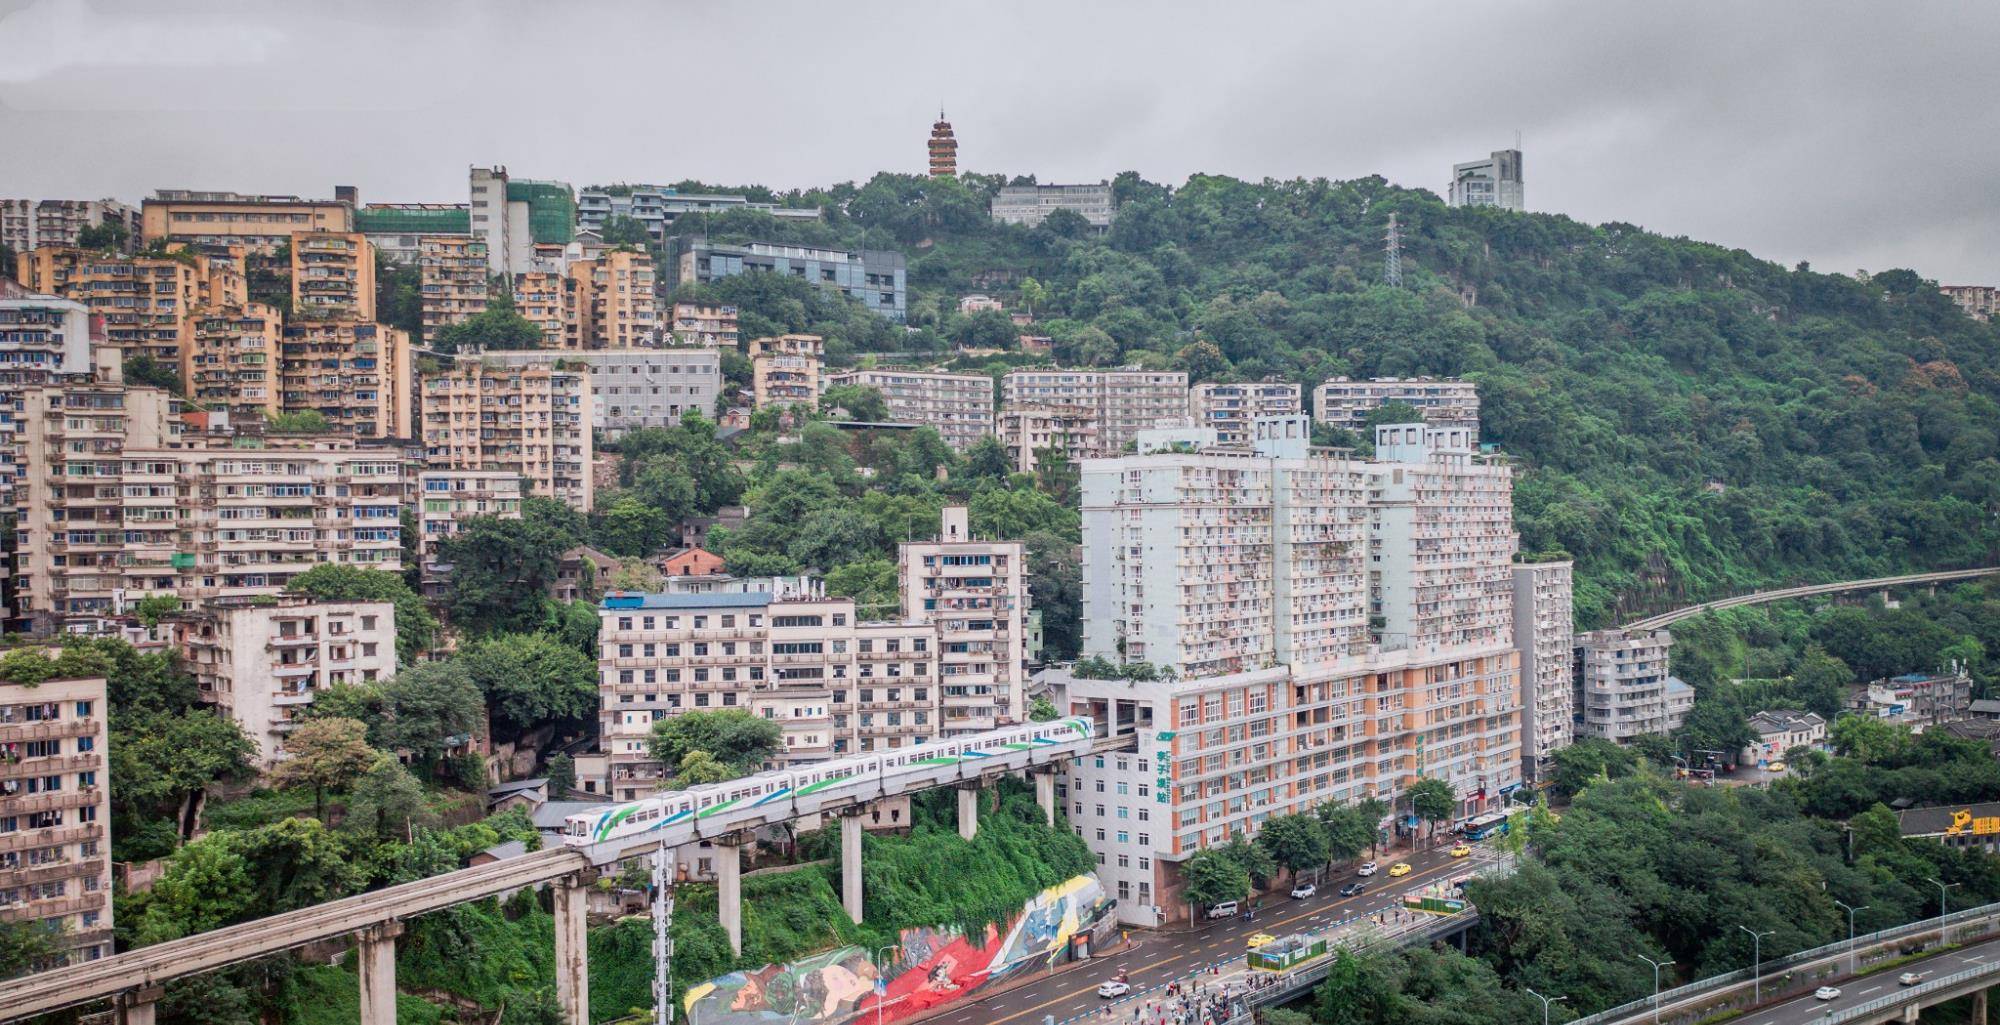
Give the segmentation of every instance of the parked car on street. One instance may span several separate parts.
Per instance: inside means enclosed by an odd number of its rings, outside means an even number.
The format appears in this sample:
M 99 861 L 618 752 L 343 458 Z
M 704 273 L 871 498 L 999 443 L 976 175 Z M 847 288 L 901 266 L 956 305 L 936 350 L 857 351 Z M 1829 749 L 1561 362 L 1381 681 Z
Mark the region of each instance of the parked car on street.
M 1317 892 L 1316 884 L 1308 882 L 1296 884 L 1292 889 L 1290 894 L 1293 899 L 1303 899 L 1315 896 Z
M 1369 861 L 1360 865 L 1356 871 L 1356 875 L 1365 877 L 1375 875 L 1378 870 L 1377 862 Z
M 1212 920 L 1233 917 L 1241 911 L 1238 901 L 1225 901 L 1212 906 L 1207 913 L 1207 918 Z

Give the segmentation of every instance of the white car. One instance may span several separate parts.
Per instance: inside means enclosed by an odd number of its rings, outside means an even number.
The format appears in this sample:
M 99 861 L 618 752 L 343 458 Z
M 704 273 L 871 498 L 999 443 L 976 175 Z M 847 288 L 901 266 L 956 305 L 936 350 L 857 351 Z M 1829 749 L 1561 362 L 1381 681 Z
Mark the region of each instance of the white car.
M 1378 870 L 1377 862 L 1371 861 L 1364 863 L 1357 868 L 1356 875 L 1365 877 L 1375 875 Z
M 1317 892 L 1316 885 L 1309 882 L 1297 884 L 1291 891 L 1290 896 L 1295 899 L 1303 899 L 1315 896 Z
M 1132 987 L 1128 982 L 1117 980 L 1111 980 L 1100 984 L 1096 991 L 1098 996 L 1105 999 L 1114 999 L 1128 994 Z
M 1828 986 L 1821 986 L 1815 992 L 1815 998 L 1822 1001 L 1827 1001 L 1836 999 L 1841 996 L 1841 991 L 1838 987 Z
M 1898 978 L 1899 985 L 1904 986 L 1913 986 L 1918 984 L 1922 981 L 1924 973 L 1911 971 L 1902 973 Z

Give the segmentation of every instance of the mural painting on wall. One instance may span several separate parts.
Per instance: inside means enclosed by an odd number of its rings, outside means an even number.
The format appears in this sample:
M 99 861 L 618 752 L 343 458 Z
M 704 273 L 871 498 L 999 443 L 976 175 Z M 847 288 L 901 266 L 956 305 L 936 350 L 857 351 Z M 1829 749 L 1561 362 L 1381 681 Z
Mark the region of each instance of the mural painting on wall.
M 897 960 L 888 967 L 880 998 L 876 993 L 878 972 L 866 949 L 845 946 L 793 962 L 731 973 L 691 988 L 682 1002 L 690 1025 L 770 1025 L 775 1022 L 838 1025 L 864 1016 L 874 1022 L 879 998 L 881 1021 L 892 1022 L 960 999 L 983 986 L 1017 973 L 1061 963 L 1077 955 L 1077 937 L 1086 937 L 1092 949 L 1107 942 L 1116 927 L 1113 906 L 1094 876 L 1084 874 L 1041 892 L 1002 928 L 990 925 L 971 939 L 952 928 L 929 927 L 906 929 L 899 936 Z

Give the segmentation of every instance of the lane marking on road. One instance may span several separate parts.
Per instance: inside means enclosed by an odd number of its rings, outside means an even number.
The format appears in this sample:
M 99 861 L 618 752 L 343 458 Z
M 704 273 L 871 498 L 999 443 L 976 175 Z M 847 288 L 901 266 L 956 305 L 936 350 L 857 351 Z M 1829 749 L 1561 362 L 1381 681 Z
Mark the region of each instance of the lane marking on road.
M 1883 987 L 1878 985 L 1864 989 L 1859 991 L 1861 995 L 1866 995 L 1877 991 Z

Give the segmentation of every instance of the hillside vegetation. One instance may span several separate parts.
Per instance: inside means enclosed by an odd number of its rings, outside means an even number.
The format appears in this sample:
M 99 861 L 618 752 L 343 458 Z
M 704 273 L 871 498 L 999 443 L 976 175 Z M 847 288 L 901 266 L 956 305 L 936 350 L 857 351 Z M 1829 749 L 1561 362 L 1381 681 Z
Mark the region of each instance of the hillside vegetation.
M 1198 380 L 1280 377 L 1311 387 L 1330 376 L 1462 375 L 1480 382 L 1484 437 L 1520 462 L 1516 512 L 1524 551 L 1568 551 L 1577 556 L 1579 625 L 1773 582 L 1836 579 L 1992 560 L 2000 482 L 1995 396 L 2000 394 L 2000 329 L 1968 319 L 1915 273 L 1896 269 L 1860 279 L 1778 266 L 1748 254 L 1615 223 L 1592 227 L 1562 216 L 1446 208 L 1434 195 L 1373 179 L 1247 182 L 1202 174 L 1175 190 L 1124 173 L 1114 182 L 1121 205 L 1113 231 L 1099 239 L 1078 218 L 1059 215 L 1035 230 L 991 224 L 984 210 L 1001 177 L 937 180 L 895 175 L 775 198 L 826 209 L 826 224 L 784 224 L 748 211 L 682 221 L 679 231 L 732 242 L 758 238 L 901 250 L 910 257 L 911 333 L 799 281 L 762 276 L 684 290 L 741 304 L 746 338 L 784 329 L 825 333 L 834 362 L 853 362 L 878 351 L 949 358 L 953 343 L 1011 349 L 1014 332 L 1002 314 L 957 315 L 956 297 L 980 290 L 1032 311 L 1064 364 L 1185 368 Z M 1382 284 L 1383 234 L 1393 211 L 1403 230 L 1403 288 Z M 998 372 L 1029 359 L 1012 352 L 981 364 Z

